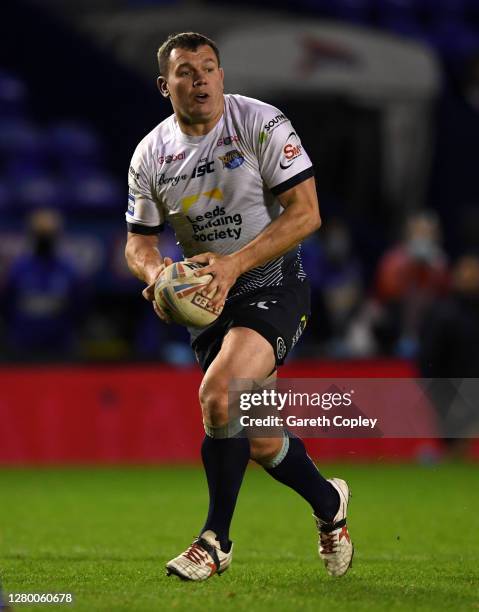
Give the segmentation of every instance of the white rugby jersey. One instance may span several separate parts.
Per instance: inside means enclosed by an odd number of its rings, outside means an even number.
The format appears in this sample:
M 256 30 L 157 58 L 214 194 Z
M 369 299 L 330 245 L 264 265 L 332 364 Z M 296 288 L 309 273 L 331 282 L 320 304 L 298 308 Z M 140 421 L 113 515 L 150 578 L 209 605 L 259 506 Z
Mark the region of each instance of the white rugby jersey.
M 207 251 L 228 254 L 236 251 L 251 241 L 281 213 L 282 208 L 277 196 L 313 175 L 312 164 L 288 118 L 275 107 L 245 96 L 226 94 L 223 116 L 212 130 L 204 136 L 188 136 L 181 131 L 174 114 L 155 127 L 139 144 L 134 153 L 129 170 L 129 192 L 126 218 L 129 232 L 144 234 L 154 234 L 161 231 L 165 222 L 170 223 L 186 258 Z M 239 277 L 228 297 L 263 287 L 281 285 L 285 277 L 293 275 L 300 279 L 305 277 L 301 264 L 299 247 L 282 256 Z

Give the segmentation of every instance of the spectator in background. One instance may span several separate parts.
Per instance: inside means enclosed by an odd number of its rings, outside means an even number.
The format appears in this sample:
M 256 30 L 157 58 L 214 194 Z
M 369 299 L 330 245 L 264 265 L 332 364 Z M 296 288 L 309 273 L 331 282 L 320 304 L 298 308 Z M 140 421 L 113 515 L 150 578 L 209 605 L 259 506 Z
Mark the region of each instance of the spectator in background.
M 428 382 L 428 393 L 440 416 L 444 436 L 450 452 L 461 455 L 467 451 L 468 445 L 462 438 L 478 431 L 479 423 L 479 414 L 477 403 L 471 398 L 477 398 L 479 367 L 479 255 L 473 254 L 461 256 L 454 266 L 452 277 L 452 293 L 448 298 L 433 303 L 423 320 L 420 337 L 420 349 L 418 357 L 418 364 L 422 377 L 435 379 Z
M 40 210 L 33 213 L 28 220 L 30 251 L 13 262 L 7 276 L 1 297 L 2 310 L 6 325 L 6 336 L 9 357 L 22 360 L 44 360 L 72 358 L 76 350 L 76 336 L 78 317 L 81 309 L 79 305 L 83 296 L 79 283 L 79 277 L 73 265 L 58 253 L 58 243 L 62 227 L 62 220 L 57 212 L 50 210 Z
M 421 326 L 419 360 L 420 371 L 424 377 L 439 378 L 479 378 L 479 256 L 474 254 L 460 257 L 454 267 L 452 275 L 452 294 L 446 299 L 434 302 L 424 318 Z
M 469 57 L 465 63 L 462 81 L 462 89 L 465 101 L 469 104 L 469 106 L 477 112 L 479 112 L 479 52 L 475 52 Z
M 446 294 L 448 290 L 448 268 L 447 259 L 440 245 L 441 235 L 439 221 L 434 213 L 427 211 L 413 213 L 407 220 L 403 240 L 384 254 L 378 264 L 375 283 L 375 298 L 379 308 L 374 326 L 377 338 L 381 349 L 405 357 L 413 357 L 417 350 L 417 338 L 419 326 L 425 312 L 437 298 Z
M 316 234 L 303 244 L 304 262 L 312 287 L 312 311 L 316 316 L 311 317 L 312 331 L 316 340 L 325 345 L 327 354 L 336 357 L 350 357 L 357 354 L 356 335 L 352 333 L 352 326 L 363 298 L 363 287 L 361 265 L 353 250 L 351 235 L 348 227 L 341 219 L 330 219 L 319 241 Z

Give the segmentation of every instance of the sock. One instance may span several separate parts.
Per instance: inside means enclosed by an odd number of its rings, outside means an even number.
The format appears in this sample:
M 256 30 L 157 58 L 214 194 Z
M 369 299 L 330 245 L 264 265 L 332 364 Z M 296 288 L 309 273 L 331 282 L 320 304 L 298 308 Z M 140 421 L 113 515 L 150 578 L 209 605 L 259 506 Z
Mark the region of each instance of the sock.
M 324 521 L 331 522 L 338 510 L 340 501 L 338 492 L 320 473 L 311 459 L 307 454 L 304 444 L 297 436 L 289 437 L 289 447 L 283 458 L 281 458 L 281 451 L 278 456 L 278 464 L 273 467 L 265 467 L 267 472 L 278 481 L 293 489 L 310 504 L 316 516 Z
M 203 442 L 201 452 L 207 479 L 210 499 L 207 519 L 201 533 L 207 530 L 211 530 L 215 532 L 223 551 L 228 552 L 231 545 L 229 538 L 229 530 L 242 480 L 249 460 L 250 452 L 249 440 L 245 438 L 213 438 L 206 435 Z

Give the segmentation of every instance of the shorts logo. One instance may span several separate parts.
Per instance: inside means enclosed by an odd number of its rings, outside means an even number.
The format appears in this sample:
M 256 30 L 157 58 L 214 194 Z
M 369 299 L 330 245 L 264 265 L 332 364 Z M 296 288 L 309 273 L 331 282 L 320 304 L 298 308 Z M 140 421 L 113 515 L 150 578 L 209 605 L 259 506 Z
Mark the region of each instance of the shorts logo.
M 278 302 L 275 300 L 269 300 L 267 301 L 263 301 L 251 303 L 248 305 L 255 306 L 256 306 L 261 309 L 269 310 L 269 306 L 266 305 L 268 302 L 272 304 L 276 304 Z
M 186 155 L 184 151 L 183 151 L 179 153 L 178 153 L 163 155 L 159 156 L 158 160 L 160 164 L 166 163 L 167 164 L 177 161 L 179 161 L 184 160 Z
M 283 155 L 280 160 L 279 164 L 281 169 L 287 169 L 292 166 L 294 162 L 298 157 L 302 155 L 302 146 L 299 141 L 298 135 L 294 132 L 291 132 L 288 137 L 284 146 L 283 151 Z
M 245 159 L 242 153 L 235 149 L 230 151 L 229 151 L 224 155 L 218 157 L 223 163 L 223 168 L 234 169 L 240 166 L 244 163 Z
M 291 349 L 294 347 L 300 338 L 307 324 L 308 319 L 308 315 L 303 315 L 300 320 L 299 326 L 298 327 L 293 337 L 291 345 Z
M 286 343 L 282 337 L 278 337 L 277 339 L 276 346 L 277 359 L 279 360 L 283 360 L 286 355 L 287 351 Z

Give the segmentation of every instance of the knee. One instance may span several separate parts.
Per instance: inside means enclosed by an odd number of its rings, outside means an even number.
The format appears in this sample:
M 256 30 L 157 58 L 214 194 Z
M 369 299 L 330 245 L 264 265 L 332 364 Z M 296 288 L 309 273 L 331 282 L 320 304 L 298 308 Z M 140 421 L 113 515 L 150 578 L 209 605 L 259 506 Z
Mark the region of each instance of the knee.
M 209 379 L 201 384 L 199 392 L 199 399 L 202 411 L 203 419 L 206 424 L 211 427 L 222 427 L 228 423 L 228 395 L 227 386 L 217 379 Z
M 283 443 L 283 438 L 250 438 L 250 455 L 253 460 L 261 465 L 267 466 L 278 454 L 281 450 Z

